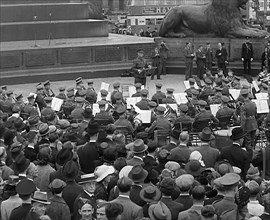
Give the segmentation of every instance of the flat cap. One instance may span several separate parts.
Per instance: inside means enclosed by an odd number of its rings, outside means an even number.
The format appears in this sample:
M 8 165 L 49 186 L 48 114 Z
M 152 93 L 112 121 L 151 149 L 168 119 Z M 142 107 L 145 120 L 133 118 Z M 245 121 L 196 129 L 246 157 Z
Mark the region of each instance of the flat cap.
M 54 179 L 50 184 L 49 187 L 52 189 L 63 189 L 66 185 L 67 184 L 63 181 L 57 178 L 58 179 Z
M 207 104 L 207 102 L 203 100 L 199 100 L 198 103 L 200 106 L 206 106 Z
M 190 174 L 184 174 L 182 175 L 178 177 L 177 177 L 175 181 L 177 186 L 181 189 L 186 189 L 186 190 L 190 188 L 191 188 L 192 184 L 193 186 L 194 181 L 194 177 Z
M 239 175 L 234 173 L 228 173 L 226 174 L 220 178 L 220 183 L 224 186 L 232 186 L 238 183 L 240 180 L 241 179 Z

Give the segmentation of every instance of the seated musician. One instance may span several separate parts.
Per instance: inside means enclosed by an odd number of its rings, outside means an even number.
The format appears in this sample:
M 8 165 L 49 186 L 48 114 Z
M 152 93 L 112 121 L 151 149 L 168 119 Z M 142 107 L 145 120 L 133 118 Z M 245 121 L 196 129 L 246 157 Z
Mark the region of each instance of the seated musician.
M 137 102 L 136 105 L 138 107 L 142 110 L 149 110 L 149 106 L 148 93 L 149 93 L 147 89 L 143 89 L 142 91 L 141 89 L 141 101 Z
M 134 129 L 131 123 L 127 118 L 126 120 L 126 107 L 122 106 L 121 106 L 115 110 L 118 114 L 119 115 L 119 119 L 113 123 L 117 126 L 126 127 L 132 135 L 134 133 Z
M 152 96 L 151 100 L 157 103 L 158 104 L 162 104 L 162 99 L 165 98 L 166 98 L 165 92 L 164 94 L 161 90 L 162 86 L 162 84 L 160 83 L 156 83 L 156 93 Z
M 137 52 L 138 57 L 134 60 L 133 64 L 132 69 L 131 69 L 134 74 L 135 82 L 134 84 L 139 83 L 140 83 L 145 86 L 146 84 L 146 80 L 147 74 L 146 76 L 146 71 L 145 69 L 149 67 L 149 66 L 146 61 L 143 57 L 144 56 L 144 52 L 143 49 L 138 49 Z
M 210 121 L 208 122 L 213 121 L 214 124 L 218 124 L 219 122 L 219 121 L 211 112 L 211 111 L 205 109 L 207 105 L 207 102 L 203 101 L 204 100 L 200 100 L 198 101 L 199 107 L 199 113 L 195 115 L 194 121 L 193 125 L 194 124 L 200 123 L 200 121 L 204 121 L 208 120 Z
M 141 88 L 142 84 L 141 83 L 137 83 L 134 85 L 136 89 L 136 93 L 132 94 L 132 97 L 141 97 Z
M 199 91 L 195 89 L 192 89 L 191 92 L 191 100 L 187 95 L 188 100 L 187 104 L 188 108 L 188 113 L 187 113 L 190 117 L 194 118 L 196 114 L 197 113 L 198 113 L 197 109 L 198 105 L 198 99 Z
M 190 116 L 187 115 L 188 111 L 188 106 L 185 104 L 180 104 L 179 108 L 180 112 L 180 115 L 176 118 L 175 125 L 174 127 L 179 130 L 182 128 L 183 130 L 183 125 L 186 124 L 190 124 L 188 123 L 192 124 L 192 120 Z M 180 125 L 181 123 L 181 127 Z
M 163 98 L 162 100 L 162 104 L 172 104 L 176 103 L 176 102 L 173 95 L 174 89 L 172 88 L 167 88 L 167 94 L 166 98 Z
M 237 123 L 238 119 L 235 112 L 232 108 L 228 107 L 229 99 L 227 96 L 223 96 L 221 97 L 222 103 L 220 109 L 218 110 L 216 114 L 216 118 L 220 121 L 220 124 L 218 124 L 222 127 L 225 127 L 230 125 L 230 119 L 234 119 L 232 120 Z M 228 118 L 228 119 L 227 123 L 223 122 L 221 122 L 221 118 Z
M 106 111 L 106 108 L 105 110 L 107 102 L 103 100 L 99 101 L 98 103 L 100 111 L 98 114 L 97 112 L 94 119 L 97 120 L 106 120 L 109 122 L 106 124 L 110 124 L 114 123 L 114 119 L 110 113 Z

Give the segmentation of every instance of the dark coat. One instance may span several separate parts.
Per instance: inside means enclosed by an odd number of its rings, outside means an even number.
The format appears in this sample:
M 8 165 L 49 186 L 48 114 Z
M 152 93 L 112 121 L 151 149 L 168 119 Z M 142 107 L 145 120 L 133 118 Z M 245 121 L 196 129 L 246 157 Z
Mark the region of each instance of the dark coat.
M 249 61 L 252 57 L 253 59 L 253 47 L 251 43 L 249 42 L 245 42 L 247 43 L 243 43 L 242 46 L 242 51 L 241 58 L 248 59 Z
M 249 153 L 241 148 L 240 146 L 236 145 L 233 144 L 232 146 L 228 147 L 222 148 L 220 156 L 221 159 L 225 159 L 229 161 L 229 163 L 233 166 L 239 167 L 242 170 L 241 175 L 242 178 L 245 179 L 246 173 L 249 168 L 250 164 Z
M 179 197 L 174 201 L 177 202 L 183 205 L 183 210 L 186 210 L 190 208 L 193 204 L 193 200 L 191 196 L 189 195 L 181 195 L 180 193 Z
M 22 205 L 14 209 L 11 213 L 9 220 L 25 220 L 27 215 L 28 215 L 29 211 L 31 210 L 32 206 L 31 204 L 27 204 L 23 203 Z
M 217 59 L 217 63 L 225 63 L 226 60 L 227 62 L 227 54 L 228 56 L 227 51 L 225 48 L 220 49 L 222 50 L 218 49 L 217 48 L 215 56 Z
M 68 206 L 63 198 L 56 195 L 55 195 L 50 198 L 50 200 L 51 204 L 47 206 L 46 213 L 47 211 L 48 215 L 51 219 L 52 220 L 70 220 L 71 218 L 70 211 Z
M 177 220 L 178 218 L 178 216 L 179 212 L 184 211 L 184 205 L 172 200 L 171 197 L 162 197 L 160 201 L 161 201 L 170 209 L 172 217 L 171 219 L 173 220 Z
M 219 150 L 211 147 L 210 146 L 209 144 L 205 144 L 201 146 L 196 150 L 199 151 L 201 153 L 203 161 L 204 161 L 206 169 L 207 168 L 211 167 L 214 168 L 215 164 L 219 157 Z
M 270 180 L 270 159 L 269 161 L 270 155 L 270 148 L 269 143 L 268 145 L 265 149 L 266 166 L 265 173 L 265 178 L 266 180 Z M 263 168 L 263 153 L 261 149 L 252 161 L 253 166 L 258 167 L 262 172 Z
M 131 189 L 129 197 L 130 197 L 131 201 L 142 207 L 147 203 L 141 199 L 140 194 L 141 189 L 142 191 L 142 186 L 135 184 L 134 184 Z
M 94 193 L 94 195 L 97 201 L 99 199 L 103 200 L 108 201 L 109 197 L 109 195 L 106 188 L 105 187 L 103 183 L 97 182 L 96 185 Z
M 84 147 L 79 148 L 77 153 L 79 158 L 79 161 L 81 168 L 82 171 L 87 174 L 89 173 L 93 173 L 96 167 L 97 162 L 99 159 L 98 147 L 96 143 L 94 142 L 88 142 L 88 143 L 83 146 Z

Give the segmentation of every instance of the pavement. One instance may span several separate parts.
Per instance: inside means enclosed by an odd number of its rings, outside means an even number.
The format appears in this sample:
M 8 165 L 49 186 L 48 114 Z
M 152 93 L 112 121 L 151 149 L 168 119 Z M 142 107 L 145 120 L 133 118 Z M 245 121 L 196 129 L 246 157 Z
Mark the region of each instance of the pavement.
M 149 98 L 155 93 L 155 85 L 157 82 L 163 84 L 162 91 L 166 93 L 166 88 L 173 88 L 175 91 L 175 93 L 184 92 L 185 88 L 184 84 L 185 76 L 181 74 L 182 75 L 178 75 L 172 74 L 174 75 L 162 75 L 160 80 L 155 79 L 151 81 L 149 77 L 147 79 L 147 83 L 146 87 L 149 91 Z M 95 90 L 99 92 L 102 81 L 103 82 L 110 84 L 110 91 L 114 90 L 113 89 L 112 84 L 115 82 L 119 82 L 123 85 L 134 85 L 134 77 L 110 77 L 106 78 L 97 78 L 93 79 L 94 85 Z M 22 93 L 25 101 L 30 92 L 35 92 L 37 83 L 31 83 L 29 84 L 16 84 L 7 86 L 8 90 L 13 90 L 15 95 L 16 94 Z M 63 86 L 67 88 L 75 87 L 75 78 L 74 80 L 64 81 L 55 81 L 51 80 L 51 88 L 57 96 L 59 92 L 58 88 Z M 247 84 L 247 81 L 245 79 L 241 79 L 241 84 Z M 84 78 L 83 81 L 86 88 L 88 79 Z

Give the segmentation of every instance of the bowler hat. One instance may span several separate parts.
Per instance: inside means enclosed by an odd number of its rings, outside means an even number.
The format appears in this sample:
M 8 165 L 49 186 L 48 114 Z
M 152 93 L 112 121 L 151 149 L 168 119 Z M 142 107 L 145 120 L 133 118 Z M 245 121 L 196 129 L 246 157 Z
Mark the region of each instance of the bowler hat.
M 161 195 L 162 195 L 160 190 L 155 186 L 148 186 L 144 188 L 140 191 L 140 195 L 141 199 L 148 203 L 150 203 L 155 201 L 159 201 L 161 197 Z
M 37 191 L 35 191 L 33 196 L 32 198 L 32 202 L 36 202 L 41 203 L 47 205 L 51 204 L 50 203 L 48 199 L 48 197 L 47 192 Z
M 28 167 L 30 163 L 30 160 L 25 158 L 24 154 L 22 153 L 20 153 L 15 159 L 14 167 L 13 168 L 16 174 L 17 172 L 18 174 L 24 172 Z
M 172 218 L 172 216 L 170 210 L 163 202 L 159 201 L 159 202 L 155 204 L 155 203 L 151 205 L 150 206 L 148 210 L 149 217 L 153 220 L 171 220 Z
M 73 180 L 78 176 L 79 172 L 79 167 L 77 163 L 78 162 L 72 161 L 74 160 L 70 160 L 66 162 L 63 167 L 62 171 L 63 175 L 66 180 Z
M 232 136 L 231 134 L 230 139 L 232 139 L 234 142 L 234 140 L 238 140 L 244 137 L 246 134 L 242 128 L 241 127 L 237 127 L 233 129 L 232 132 Z
M 212 134 L 212 132 L 210 128 L 209 127 L 205 127 L 202 131 L 203 132 L 199 132 L 199 136 L 202 141 L 207 141 L 207 142 L 213 139 L 214 137 Z
M 62 148 L 58 153 L 56 156 L 56 163 L 61 166 L 62 166 L 68 161 L 72 159 L 73 155 L 72 151 L 70 149 L 66 148 Z
M 134 141 L 132 151 L 135 153 L 140 153 L 145 152 L 148 148 L 148 146 L 143 143 L 145 142 L 141 139 L 138 139 Z
M 193 160 L 189 161 L 185 166 L 185 169 L 188 174 L 190 174 L 195 177 L 199 176 L 204 170 L 204 169 L 201 165 L 201 163 L 197 160 Z
M 16 187 L 16 192 L 20 195 L 31 195 L 36 189 L 36 187 L 33 181 L 27 178 L 25 178 L 20 181 L 19 182 Z
M 132 181 L 136 183 L 143 182 L 146 178 L 148 176 L 148 172 L 144 169 L 143 168 L 141 165 L 137 165 L 133 167 L 129 173 L 128 176 Z
M 94 121 L 90 121 L 87 128 L 87 132 L 90 136 L 91 135 L 98 133 L 99 129 L 98 131 L 99 127 L 98 123 Z

